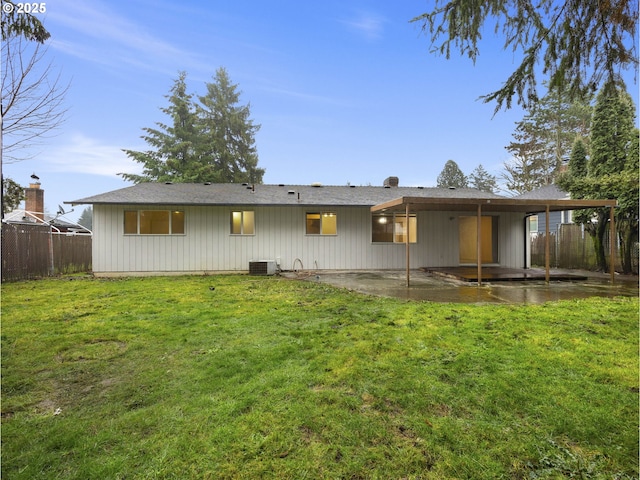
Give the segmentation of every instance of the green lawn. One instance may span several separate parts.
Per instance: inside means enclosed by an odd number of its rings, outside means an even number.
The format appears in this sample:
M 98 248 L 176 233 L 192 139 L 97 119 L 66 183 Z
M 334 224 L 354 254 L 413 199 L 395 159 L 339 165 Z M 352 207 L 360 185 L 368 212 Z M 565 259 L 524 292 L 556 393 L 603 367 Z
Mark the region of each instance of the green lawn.
M 2 284 L 2 479 L 163 479 L 167 478 L 380 479 L 618 479 L 638 477 L 638 298 L 594 299 L 522 306 L 441 304 L 370 297 L 320 284 L 279 278 L 233 275 L 104 280 L 78 277 Z

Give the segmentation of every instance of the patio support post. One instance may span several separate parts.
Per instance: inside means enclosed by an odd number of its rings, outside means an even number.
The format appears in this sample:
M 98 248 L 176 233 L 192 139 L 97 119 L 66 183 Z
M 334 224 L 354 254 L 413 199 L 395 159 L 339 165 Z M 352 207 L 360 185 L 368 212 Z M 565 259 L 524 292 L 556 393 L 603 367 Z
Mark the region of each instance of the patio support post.
M 548 284 L 550 280 L 550 232 L 549 228 L 550 216 L 550 208 L 547 203 L 545 213 L 545 282 Z
M 477 210 L 477 278 L 478 287 L 482 285 L 482 257 L 481 224 L 481 212 L 482 208 L 480 203 L 478 203 Z
M 610 280 L 612 285 L 614 283 L 615 273 L 615 265 L 616 261 L 615 254 L 615 246 L 616 240 L 615 227 L 614 212 L 614 208 L 612 205 L 610 208 Z
M 410 207 L 408 203 L 407 203 L 405 208 L 406 232 L 405 242 L 406 246 L 406 284 L 408 288 L 410 285 L 410 220 L 409 216 L 410 212 Z

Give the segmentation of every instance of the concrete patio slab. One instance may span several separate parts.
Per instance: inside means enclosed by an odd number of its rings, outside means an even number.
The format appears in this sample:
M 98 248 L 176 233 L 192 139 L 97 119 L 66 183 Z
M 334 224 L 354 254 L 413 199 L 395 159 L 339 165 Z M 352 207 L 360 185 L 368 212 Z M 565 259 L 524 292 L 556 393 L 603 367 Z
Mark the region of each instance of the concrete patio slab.
M 406 287 L 406 271 L 387 271 L 331 272 L 327 271 L 309 272 L 290 272 L 281 274 L 289 278 L 295 278 L 308 281 L 325 283 L 363 293 L 372 295 L 422 301 L 468 303 L 538 304 L 550 301 L 594 297 L 639 296 L 638 276 L 617 276 L 615 284 L 611 285 L 608 274 L 604 275 L 591 272 L 575 272 L 579 277 L 587 280 L 572 281 L 568 280 L 547 282 L 536 280 L 530 280 L 526 282 L 505 282 L 487 283 L 480 286 L 466 282 L 437 277 L 420 270 L 411 271 L 411 287 Z
M 544 269 L 519 269 L 499 267 L 482 267 L 482 282 L 520 281 L 546 280 L 546 273 Z M 478 272 L 477 267 L 425 267 L 420 270 L 438 277 L 444 277 L 469 282 L 478 282 Z M 588 279 L 587 275 L 564 271 L 552 271 L 550 274 L 550 280 L 555 281 L 583 281 Z

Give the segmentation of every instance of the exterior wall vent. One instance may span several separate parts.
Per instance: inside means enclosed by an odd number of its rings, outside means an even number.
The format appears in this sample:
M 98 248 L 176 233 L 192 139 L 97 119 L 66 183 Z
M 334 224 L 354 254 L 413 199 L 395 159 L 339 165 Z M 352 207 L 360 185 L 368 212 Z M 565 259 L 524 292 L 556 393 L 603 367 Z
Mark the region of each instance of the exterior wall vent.
M 275 260 L 262 260 L 258 261 L 249 261 L 249 275 L 275 275 L 277 271 L 277 266 Z

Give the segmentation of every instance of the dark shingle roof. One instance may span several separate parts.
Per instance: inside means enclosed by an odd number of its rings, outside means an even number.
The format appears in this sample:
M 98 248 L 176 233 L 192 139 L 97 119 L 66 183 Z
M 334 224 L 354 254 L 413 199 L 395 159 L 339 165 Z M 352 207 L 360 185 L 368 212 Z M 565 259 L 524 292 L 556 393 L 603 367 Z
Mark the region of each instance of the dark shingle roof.
M 197 184 L 177 183 L 173 184 L 157 183 L 141 183 L 133 186 L 93 196 L 65 202 L 71 204 L 178 205 L 251 205 L 260 206 L 289 205 L 364 206 L 372 206 L 404 196 L 438 198 L 492 199 L 504 197 L 474 189 L 452 189 L 409 187 L 287 185 L 270 185 L 258 184 L 254 186 L 245 184 Z

